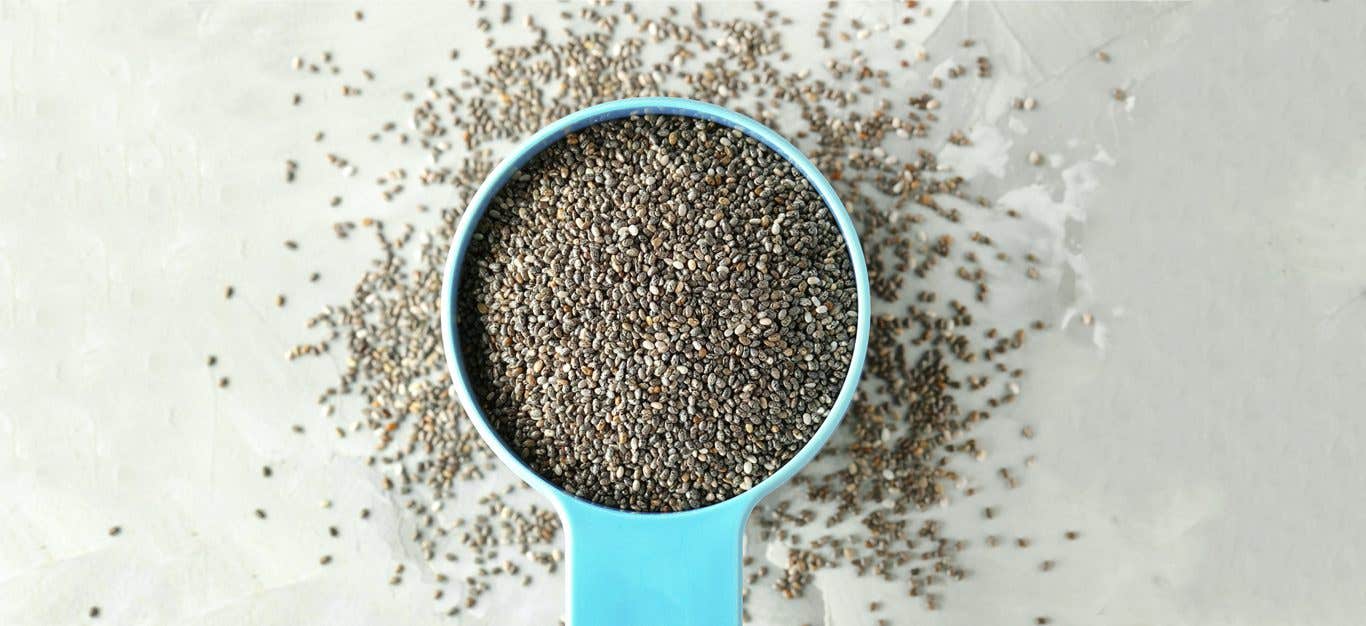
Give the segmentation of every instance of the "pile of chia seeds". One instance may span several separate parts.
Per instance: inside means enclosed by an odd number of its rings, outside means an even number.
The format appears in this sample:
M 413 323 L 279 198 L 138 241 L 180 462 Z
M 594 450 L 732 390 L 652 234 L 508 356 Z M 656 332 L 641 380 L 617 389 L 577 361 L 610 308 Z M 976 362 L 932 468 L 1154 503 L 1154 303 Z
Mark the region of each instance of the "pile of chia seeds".
M 897 34 L 929 11 L 910 1 L 896 20 L 863 24 L 830 2 L 816 32 L 782 36 L 793 22 L 761 4 L 749 17 L 710 19 L 703 9 L 607 2 L 532 15 L 471 0 L 472 18 L 487 35 L 481 55 L 455 49 L 395 103 L 393 116 L 359 132 L 386 148 L 374 154 L 338 154 L 322 131 L 312 134 L 317 154 L 286 155 L 285 182 L 319 187 L 320 205 L 341 206 L 344 196 L 322 180 L 361 172 L 375 176 L 375 196 L 346 199 L 346 207 L 377 203 L 371 218 L 338 221 L 331 232 L 343 240 L 368 230 L 379 246 L 371 267 L 309 323 L 311 338 L 292 349 L 290 358 L 331 355 L 341 366 L 340 379 L 317 398 L 338 437 L 371 432 L 376 450 L 366 459 L 415 525 L 411 538 L 441 612 L 469 611 L 499 581 L 530 585 L 535 571 L 554 577 L 563 558 L 559 519 L 496 461 L 454 399 L 440 340 L 439 304 L 444 260 L 466 201 L 513 143 L 577 109 L 624 97 L 679 96 L 712 102 L 748 114 L 790 138 L 831 181 L 855 221 L 867 257 L 874 298 L 869 354 L 856 402 L 816 461 L 761 504 L 750 521 L 746 572 L 748 607 L 757 592 L 802 597 L 818 570 L 836 568 L 890 581 L 929 610 L 941 605 L 943 587 L 967 576 L 961 553 L 1008 544 L 1044 551 L 1050 543 L 987 534 L 967 523 L 948 528 L 940 507 L 983 509 L 998 520 L 1004 512 L 981 499 L 1018 485 L 1033 457 L 990 460 L 978 432 L 1019 395 L 1024 377 L 1017 352 L 1045 323 L 1027 320 L 1000 327 L 990 322 L 991 285 L 1048 290 L 1033 254 L 998 244 L 982 224 L 1007 224 L 1019 214 L 971 192 L 966 181 L 935 160 L 945 144 L 969 145 L 968 134 L 939 118 L 958 83 L 988 83 L 993 66 L 970 39 L 949 52 L 971 60 L 946 64 Z M 469 283 L 481 324 L 470 347 L 491 357 L 482 384 L 501 428 L 548 475 L 595 500 L 637 510 L 678 510 L 727 497 L 768 473 L 809 436 L 807 419 L 828 408 L 829 372 L 846 367 L 852 308 L 836 230 L 818 218 L 820 203 L 779 163 L 755 176 L 712 182 L 713 186 L 764 184 L 762 193 L 785 193 L 802 212 L 779 222 L 773 204 L 747 205 L 743 192 L 716 218 L 701 203 L 673 206 L 674 228 L 728 220 L 745 234 L 726 241 L 745 265 L 730 268 L 753 281 L 779 268 L 817 279 L 821 304 L 811 307 L 813 292 L 782 294 L 771 325 L 757 324 L 764 297 L 722 280 L 718 264 L 672 253 L 679 241 L 658 224 L 631 223 L 632 203 L 618 205 L 614 215 L 557 197 L 529 175 L 510 188 L 485 229 L 490 243 L 563 220 L 582 220 L 573 231 L 639 253 L 660 248 L 649 262 L 623 254 L 562 260 L 518 296 L 498 287 L 564 247 L 488 246 Z M 718 433 L 690 432 L 662 456 L 576 454 L 555 441 L 575 434 L 561 421 L 535 435 L 537 420 L 578 420 L 625 452 L 658 445 L 659 435 L 628 416 L 645 408 L 673 419 L 726 420 L 725 448 L 701 460 L 693 447 Z M 634 325 L 601 333 L 554 325 L 556 302 L 586 301 L 642 290 Z M 544 336 L 516 356 L 488 339 L 512 336 L 495 324 L 533 324 L 502 303 L 546 297 L 539 329 L 571 352 L 548 355 Z M 332 51 L 297 56 L 292 64 L 307 84 L 363 98 Z M 772 372 L 793 361 L 786 349 L 805 350 L 817 360 L 794 404 L 774 407 Z M 680 326 L 708 283 L 717 294 L 706 342 L 689 340 Z M 751 260 L 768 244 L 784 255 L 798 236 L 810 237 L 809 249 L 761 268 Z M 613 292 L 584 269 L 628 275 L 654 268 L 655 280 L 626 280 Z M 631 185 L 600 156 L 602 192 Z M 828 340 L 805 346 L 794 335 L 796 320 L 825 332 Z M 744 386 L 771 405 L 763 413 L 733 402 Z M 790 48 L 825 48 L 823 63 L 794 62 Z M 584 324 L 602 323 L 615 308 L 581 312 Z M 705 363 L 742 374 L 708 380 Z M 379 583 L 404 584 L 403 564 Z M 731 135 L 731 154 L 745 154 L 745 141 Z M 733 429 L 769 425 L 768 437 Z M 479 506 L 453 506 L 475 490 Z M 694 280 L 691 271 L 717 272 L 717 280 Z M 548 168 L 566 155 L 549 154 L 539 165 Z M 766 280 L 789 285 L 792 275 L 778 273 Z M 680 420 L 671 426 L 679 436 L 692 425 Z M 692 247 L 694 255 L 717 252 L 709 245 Z M 581 414 L 546 410 L 580 405 Z M 626 155 L 598 140 L 596 150 Z M 745 314 L 721 316 L 733 304 Z M 825 255 L 831 266 L 811 268 Z
M 850 364 L 858 310 L 849 253 L 833 217 L 811 184 L 783 157 L 739 130 L 691 117 L 654 115 L 602 122 L 560 140 L 536 156 L 497 195 L 477 226 L 466 260 L 459 296 L 459 330 L 466 363 L 481 406 L 504 441 L 537 473 L 575 495 L 608 507 L 644 512 L 670 512 L 698 508 L 734 497 L 776 472 L 806 444 L 832 408 Z

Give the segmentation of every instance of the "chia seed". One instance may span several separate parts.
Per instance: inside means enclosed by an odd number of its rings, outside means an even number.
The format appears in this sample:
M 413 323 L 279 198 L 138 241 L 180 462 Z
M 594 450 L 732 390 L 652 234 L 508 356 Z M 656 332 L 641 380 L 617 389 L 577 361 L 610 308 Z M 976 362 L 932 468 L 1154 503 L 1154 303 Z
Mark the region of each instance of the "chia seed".
M 600 123 L 570 135 L 538 155 L 497 195 L 476 230 L 463 275 L 459 306 L 461 342 L 479 400 L 498 433 L 535 471 L 571 493 L 600 504 L 633 511 L 682 511 L 724 501 L 768 477 L 797 453 L 824 421 L 849 367 L 858 314 L 849 253 L 832 215 L 811 184 L 778 154 L 742 132 L 707 121 L 677 116 L 643 116 Z
M 864 54 L 893 33 L 870 23 L 853 29 L 871 33 L 852 46 L 834 23 L 848 17 L 848 7 L 829 4 L 815 33 L 780 33 L 781 7 L 742 17 L 700 16 L 644 3 L 616 3 L 610 13 L 598 4 L 525 16 L 523 34 L 503 23 L 490 29 L 503 43 L 477 55 L 451 50 L 441 70 L 401 89 L 391 112 L 363 129 L 336 129 L 407 153 L 386 163 L 387 151 L 327 157 L 342 179 L 364 171 L 408 173 L 376 179 L 386 219 L 339 218 L 332 227 L 337 239 L 374 242 L 373 264 L 351 281 L 319 283 L 335 290 L 330 304 L 308 321 L 311 335 L 288 355 L 322 357 L 340 364 L 340 376 L 318 396 L 329 433 L 370 438 L 374 449 L 368 458 L 403 517 L 419 523 L 414 539 L 439 577 L 462 582 L 470 606 L 502 577 L 521 582 L 496 566 L 499 550 L 554 577 L 564 564 L 562 528 L 552 508 L 505 497 L 522 486 L 503 472 L 451 395 L 438 320 L 444 263 L 461 209 L 406 202 L 414 191 L 468 198 L 496 164 L 499 149 L 582 107 L 617 98 L 668 95 L 704 100 L 748 114 L 789 137 L 827 177 L 849 209 L 865 249 L 874 301 L 868 356 L 858 394 L 840 429 L 815 462 L 755 510 L 746 533 L 762 555 L 780 554 L 777 571 L 752 583 L 745 591 L 800 599 L 820 570 L 839 568 L 897 583 L 929 611 L 942 607 L 945 587 L 965 577 L 963 552 L 1010 544 L 1009 508 L 994 511 L 998 533 L 970 546 L 954 537 L 981 536 L 981 529 L 937 518 L 939 508 L 1005 487 L 986 483 L 996 469 L 971 463 L 985 458 L 995 416 L 1013 417 L 1000 370 L 1021 381 L 1017 335 L 1051 328 L 1041 320 L 1016 328 L 990 326 L 992 287 L 1053 289 L 1043 261 L 968 227 L 998 213 L 1017 224 L 1028 216 L 969 192 L 988 193 L 936 160 L 944 141 L 966 145 L 968 135 L 939 116 L 966 108 L 950 81 L 991 81 L 991 63 L 977 58 L 976 73 L 962 66 L 921 79 L 899 69 L 928 64 L 931 50 Z M 309 186 L 314 198 L 342 198 L 317 177 L 296 176 L 297 162 L 286 161 L 286 180 Z M 595 437 L 630 422 L 605 410 L 580 424 Z M 793 63 L 792 42 L 808 46 L 831 48 L 820 63 Z M 496 3 L 473 2 L 469 21 L 498 19 Z M 301 59 L 301 80 L 337 80 Z M 930 15 L 930 9 L 915 7 L 892 21 L 907 24 Z M 344 207 L 372 201 L 348 191 Z M 661 358 L 685 354 L 668 341 Z M 605 247 L 617 231 L 598 229 Z M 480 490 L 477 507 L 467 504 L 470 490 Z M 1000 261 L 988 268 L 966 255 Z

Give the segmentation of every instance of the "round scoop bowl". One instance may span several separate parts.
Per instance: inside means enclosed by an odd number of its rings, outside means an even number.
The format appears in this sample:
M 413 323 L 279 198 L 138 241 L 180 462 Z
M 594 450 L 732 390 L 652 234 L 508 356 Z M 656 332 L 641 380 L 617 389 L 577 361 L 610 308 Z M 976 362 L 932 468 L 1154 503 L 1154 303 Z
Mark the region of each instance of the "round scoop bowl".
M 870 290 L 865 259 L 852 220 L 828 181 L 800 151 L 771 129 L 750 118 L 713 104 L 678 98 L 639 98 L 609 102 L 581 110 L 549 125 L 524 142 L 492 171 L 473 197 L 458 224 L 445 270 L 441 307 L 443 343 L 459 401 L 488 445 L 513 472 L 554 503 L 567 533 L 568 622 L 572 626 L 718 626 L 739 625 L 741 614 L 741 558 L 744 526 L 753 506 L 810 462 L 834 432 L 854 398 L 866 355 L 870 321 Z M 540 152 L 568 134 L 603 121 L 644 114 L 677 115 L 703 119 L 740 130 L 783 156 L 807 179 L 823 199 L 844 238 L 856 281 L 858 318 L 855 343 L 850 363 L 837 399 L 813 437 L 777 472 L 735 497 L 701 508 L 673 513 L 640 513 L 611 509 L 571 495 L 536 473 L 503 441 L 480 406 L 468 376 L 459 342 L 457 305 L 464 261 L 477 225 L 494 197 L 511 177 Z

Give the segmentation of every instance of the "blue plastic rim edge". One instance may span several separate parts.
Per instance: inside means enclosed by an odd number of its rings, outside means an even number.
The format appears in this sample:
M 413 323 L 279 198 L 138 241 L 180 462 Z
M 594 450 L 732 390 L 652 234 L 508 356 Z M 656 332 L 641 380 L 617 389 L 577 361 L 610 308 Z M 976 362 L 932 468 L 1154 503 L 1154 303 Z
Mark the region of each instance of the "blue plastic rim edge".
M 522 143 L 490 173 L 469 202 L 460 219 L 445 266 L 441 299 L 441 326 L 445 353 L 459 401 L 482 437 L 500 459 L 522 479 L 553 501 L 563 517 L 569 507 L 597 509 L 600 515 L 634 517 L 700 518 L 725 511 L 745 516 L 759 500 L 785 482 L 812 460 L 836 429 L 854 399 L 867 352 L 871 312 L 871 295 L 865 257 L 852 219 L 827 179 L 799 150 L 779 134 L 755 120 L 717 105 L 683 98 L 653 97 L 617 100 L 582 109 L 547 126 Z M 606 120 L 646 114 L 679 115 L 709 120 L 742 131 L 779 153 L 796 167 L 823 198 L 844 237 L 855 276 L 858 310 L 855 345 L 842 389 L 822 425 L 802 449 L 779 470 L 744 493 L 723 502 L 688 511 L 672 513 L 634 513 L 603 507 L 563 492 L 523 463 L 501 440 L 475 398 L 466 372 L 459 343 L 455 305 L 463 263 L 477 225 L 490 203 L 509 179 L 537 154 L 570 133 Z

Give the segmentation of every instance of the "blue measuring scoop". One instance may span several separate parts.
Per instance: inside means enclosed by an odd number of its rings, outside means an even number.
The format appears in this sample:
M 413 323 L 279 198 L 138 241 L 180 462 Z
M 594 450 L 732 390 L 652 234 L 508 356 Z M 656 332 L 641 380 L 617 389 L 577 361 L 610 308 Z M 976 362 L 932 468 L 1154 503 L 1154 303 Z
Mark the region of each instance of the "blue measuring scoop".
M 864 255 L 851 217 L 825 177 L 797 148 L 771 129 L 750 118 L 716 105 L 687 99 L 654 97 L 618 100 L 586 108 L 550 124 L 525 141 L 490 173 L 470 202 L 457 227 L 445 269 L 441 306 L 443 342 L 459 402 L 496 455 L 518 476 L 554 503 L 567 535 L 568 623 L 572 626 L 733 626 L 741 623 L 741 561 L 744 524 L 757 503 L 811 461 L 834 432 L 854 398 L 867 351 L 870 320 L 870 287 Z M 704 119 L 743 131 L 782 155 L 805 176 L 825 202 L 844 237 L 855 276 L 859 311 L 854 351 L 840 393 L 821 426 L 807 444 L 777 472 L 733 498 L 698 509 L 668 513 L 638 513 L 607 508 L 568 494 L 532 470 L 499 437 L 475 397 L 459 344 L 457 299 L 463 266 L 476 226 L 495 196 L 512 176 L 538 153 L 573 132 L 604 121 L 644 114 L 685 116 Z

